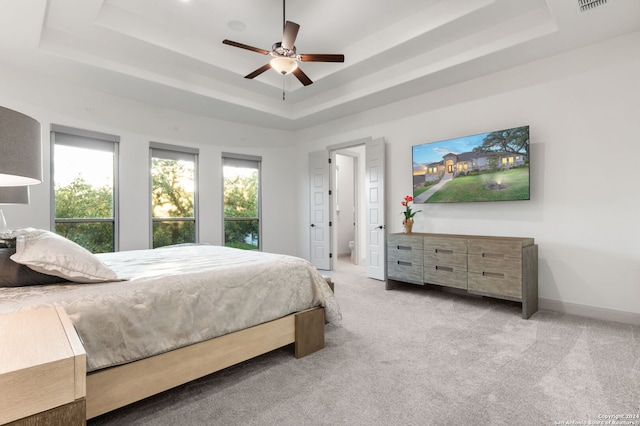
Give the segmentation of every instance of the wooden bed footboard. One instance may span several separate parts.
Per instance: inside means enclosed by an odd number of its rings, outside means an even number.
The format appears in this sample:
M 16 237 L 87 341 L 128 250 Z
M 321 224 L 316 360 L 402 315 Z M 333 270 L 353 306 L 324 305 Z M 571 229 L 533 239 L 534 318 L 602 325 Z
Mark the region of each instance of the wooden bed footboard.
M 324 308 L 316 307 L 272 321 L 145 359 L 87 374 L 86 382 L 86 412 L 89 419 L 212 373 L 290 344 L 295 343 L 295 356 L 299 359 L 324 347 Z

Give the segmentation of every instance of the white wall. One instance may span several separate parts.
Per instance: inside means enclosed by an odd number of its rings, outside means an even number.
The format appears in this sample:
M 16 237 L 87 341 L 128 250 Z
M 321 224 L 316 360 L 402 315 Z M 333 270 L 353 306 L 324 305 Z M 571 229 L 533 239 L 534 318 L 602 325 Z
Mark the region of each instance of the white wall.
M 523 125 L 531 125 L 531 201 L 462 204 L 422 205 L 423 212 L 417 215 L 414 231 L 534 237 L 539 245 L 539 296 L 546 300 L 640 315 L 640 227 L 638 220 L 640 208 L 640 168 L 636 159 L 640 157 L 640 32 L 627 36 L 461 84 L 298 132 L 295 138 L 306 143 L 299 154 L 300 162 L 310 152 L 347 141 L 368 137 L 384 137 L 387 142 L 387 232 L 401 232 L 401 198 L 411 193 L 411 147 L 418 144 Z M 308 238 L 304 234 L 299 242 L 302 257 L 308 254 Z M 301 193 L 307 194 L 305 186 L 300 185 Z M 301 209 L 301 216 L 309 214 Z
M 295 208 L 299 202 L 293 195 L 297 189 L 295 181 L 287 171 L 296 159 L 292 146 L 290 133 L 220 121 L 158 108 L 57 81 L 45 79 L 40 75 L 3 66 L 0 70 L 0 105 L 29 115 L 41 122 L 43 137 L 44 183 L 31 187 L 31 204 L 24 206 L 2 206 L 10 228 L 30 227 L 50 229 L 50 156 L 49 131 L 51 123 L 118 135 L 121 137 L 119 170 L 120 174 L 120 250 L 149 248 L 149 173 L 148 169 L 149 141 L 160 142 L 199 148 L 200 191 L 199 196 L 200 242 L 220 244 L 222 240 L 222 185 L 221 152 L 243 153 L 262 156 L 263 204 L 263 250 L 288 254 L 297 254 L 297 237 L 287 230 L 299 228 L 300 218 Z

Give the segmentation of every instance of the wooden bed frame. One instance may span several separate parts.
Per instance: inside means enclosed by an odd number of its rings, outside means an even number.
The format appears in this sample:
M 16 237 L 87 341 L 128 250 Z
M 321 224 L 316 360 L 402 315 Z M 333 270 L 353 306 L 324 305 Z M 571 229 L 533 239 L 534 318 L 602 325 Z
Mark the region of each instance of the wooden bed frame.
M 89 419 L 220 370 L 293 343 L 295 347 L 295 358 L 301 358 L 324 347 L 324 308 L 316 307 L 246 329 L 138 361 L 90 373 L 86 377 L 86 418 Z

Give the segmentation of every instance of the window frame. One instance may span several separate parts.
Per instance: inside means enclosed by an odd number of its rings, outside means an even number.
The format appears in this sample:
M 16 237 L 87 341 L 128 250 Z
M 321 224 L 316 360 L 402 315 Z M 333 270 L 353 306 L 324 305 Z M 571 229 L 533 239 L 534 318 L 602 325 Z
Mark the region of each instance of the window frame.
M 114 252 L 119 251 L 120 234 L 119 205 L 119 150 L 120 136 L 94 131 L 55 124 L 50 124 L 50 177 L 51 181 L 50 190 L 50 227 L 53 232 L 56 232 L 56 223 L 113 223 L 113 246 Z M 73 146 L 88 149 L 97 149 L 94 147 L 110 145 L 113 149 L 113 215 L 112 219 L 102 218 L 56 218 L 55 165 L 55 149 L 56 143 L 60 145 Z
M 153 227 L 155 222 L 188 222 L 192 221 L 194 224 L 194 243 L 199 243 L 199 149 L 156 142 L 149 142 L 149 216 L 150 220 L 149 239 L 149 248 L 154 248 L 154 242 Z M 174 159 L 187 159 L 188 157 L 190 162 L 193 157 L 194 167 L 194 199 L 193 212 L 194 216 L 190 218 L 153 218 L 153 177 L 152 173 L 153 167 L 153 158 Z M 165 153 L 165 157 L 154 156 L 154 151 Z
M 232 160 L 253 162 L 257 163 L 258 179 L 258 186 L 257 190 L 258 200 L 257 206 L 258 214 L 258 218 L 246 218 L 236 219 L 230 218 L 230 220 L 237 220 L 241 221 L 248 220 L 258 220 L 258 244 L 257 251 L 263 251 L 262 202 L 262 157 L 253 155 L 222 152 L 221 155 L 221 173 L 222 177 L 221 180 L 222 190 L 221 192 L 222 200 L 221 204 L 222 224 L 222 245 L 226 247 L 225 232 L 225 223 L 227 219 L 225 217 L 225 176 L 224 171 L 225 163 L 225 159 Z

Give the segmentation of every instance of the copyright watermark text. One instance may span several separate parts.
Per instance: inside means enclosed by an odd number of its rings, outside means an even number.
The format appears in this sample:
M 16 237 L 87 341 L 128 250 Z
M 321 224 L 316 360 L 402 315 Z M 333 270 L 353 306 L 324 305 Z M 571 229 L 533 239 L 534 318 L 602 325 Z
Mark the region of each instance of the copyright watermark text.
M 564 420 L 554 421 L 554 426 L 579 425 L 631 425 L 640 426 L 640 413 L 634 413 L 632 414 L 599 414 L 596 419 L 582 420 Z

